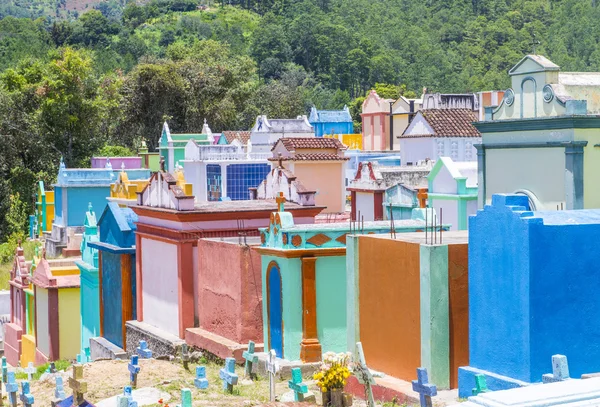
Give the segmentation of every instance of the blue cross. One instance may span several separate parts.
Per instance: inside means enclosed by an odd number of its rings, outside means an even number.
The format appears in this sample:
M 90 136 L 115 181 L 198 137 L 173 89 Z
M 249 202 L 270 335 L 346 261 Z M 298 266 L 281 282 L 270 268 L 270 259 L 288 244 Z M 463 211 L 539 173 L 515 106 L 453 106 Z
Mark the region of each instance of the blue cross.
M 138 357 L 137 355 L 133 355 L 132 354 L 130 363 L 128 365 L 128 369 L 130 373 L 130 384 L 135 388 L 137 385 L 137 376 L 141 369 L 141 368 L 138 364 Z
M 21 381 L 22 389 L 20 396 L 20 400 L 22 401 L 24 407 L 31 407 L 31 406 L 34 402 L 34 396 L 31 394 L 30 389 L 30 385 L 28 381 L 23 381 L 22 383 Z
M 66 394 L 64 390 L 63 378 L 61 376 L 57 376 L 56 378 L 56 382 L 55 397 L 57 401 L 61 401 L 65 399 L 66 398 Z
M 253 363 L 257 363 L 258 361 L 258 356 L 254 354 L 255 350 L 255 344 L 253 341 L 249 341 L 248 348 L 248 350 L 243 352 L 243 355 L 242 355 L 245 360 L 245 374 L 247 377 L 251 377 Z
M 555 382 L 564 381 L 570 379 L 567 357 L 563 355 L 552 355 L 552 362 L 553 374 L 544 374 L 542 377 L 542 383 L 551 383 Z
M 146 341 L 142 340 L 141 340 L 138 347 L 137 346 L 137 351 L 138 355 L 145 359 L 152 358 L 152 352 L 148 347 Z
M 16 407 L 17 405 L 17 401 L 18 385 L 16 382 L 15 377 L 15 373 L 13 372 L 8 372 L 7 377 L 6 390 L 9 395 L 9 398 L 11 406 Z
M 437 389 L 436 385 L 429 383 L 427 370 L 424 368 L 418 368 L 417 371 L 418 380 L 413 380 L 412 385 L 413 391 L 419 393 L 420 397 L 420 403 L 421 407 L 432 407 L 431 397 L 437 395 Z
M 123 404 L 123 407 L 137 407 L 138 405 L 137 401 L 134 401 L 132 395 L 132 387 L 130 386 L 125 386 L 123 391 L 123 395 L 117 397 L 118 399 L 118 406 L 121 407 Z M 125 404 L 122 400 L 127 400 Z
M 219 375 L 223 382 L 223 390 L 229 393 L 233 393 L 233 386 L 238 383 L 238 377 L 235 373 L 235 358 L 226 358 L 225 363 L 225 367 L 220 370 Z
M 303 383 L 302 376 L 300 368 L 293 368 L 291 371 L 292 380 L 288 381 L 288 387 L 294 391 L 294 400 L 298 402 L 304 401 L 304 395 L 308 390 L 307 385 Z
M 3 356 L 2 359 L 2 382 L 6 384 L 7 382 L 7 376 L 8 370 L 6 357 Z
M 203 366 L 197 366 L 196 369 L 196 378 L 194 379 L 194 383 L 197 389 L 207 389 L 209 384 L 207 379 L 206 378 L 206 374 L 205 367 Z

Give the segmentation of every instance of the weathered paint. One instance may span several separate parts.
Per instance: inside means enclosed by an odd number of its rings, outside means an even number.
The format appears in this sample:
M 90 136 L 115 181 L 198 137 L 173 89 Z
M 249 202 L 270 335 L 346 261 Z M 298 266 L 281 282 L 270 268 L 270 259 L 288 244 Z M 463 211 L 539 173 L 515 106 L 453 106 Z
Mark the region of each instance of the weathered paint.
M 449 348 L 449 309 L 448 286 L 448 247 L 444 245 L 420 245 L 420 318 L 421 340 L 421 366 L 427 368 L 432 381 L 440 388 L 449 388 L 450 383 Z
M 360 339 L 370 368 L 404 380 L 413 379 L 415 370 L 421 365 L 420 314 L 420 278 L 419 245 L 398 241 L 379 239 L 361 236 L 358 245 L 358 269 Z M 394 358 L 389 357 L 393 351 Z
M 81 325 L 76 322 L 80 317 L 80 305 L 79 288 L 66 288 L 59 290 L 58 307 L 58 317 L 62 326 L 59 330 L 59 358 L 68 360 L 75 359 L 80 350 Z M 51 323 L 55 324 L 56 320 Z
M 260 255 L 253 250 L 251 246 L 239 245 L 236 238 L 229 241 L 221 241 L 209 239 L 199 239 L 198 246 L 199 265 L 197 283 L 197 305 L 199 316 L 199 327 L 239 343 L 246 343 L 250 340 L 261 342 L 263 333 L 262 328 L 263 322 L 261 317 L 262 303 L 261 264 Z M 227 259 L 228 267 L 223 267 L 223 259 Z
M 600 327 L 593 323 L 600 308 L 600 300 L 596 294 L 600 288 L 600 280 L 592 276 L 597 267 L 594 240 L 589 238 L 600 231 L 600 210 L 529 212 L 527 197 L 515 195 L 494 195 L 492 204 L 472 218 L 470 224 L 469 269 L 469 309 L 470 367 L 525 382 L 539 382 L 543 373 L 547 373 L 550 357 L 558 352 L 569 355 L 569 368 L 573 377 L 600 369 L 600 348 L 590 339 L 600 334 Z M 473 383 L 459 381 L 459 394 L 466 394 Z M 488 380 L 488 386 L 492 391 L 501 388 L 491 386 Z

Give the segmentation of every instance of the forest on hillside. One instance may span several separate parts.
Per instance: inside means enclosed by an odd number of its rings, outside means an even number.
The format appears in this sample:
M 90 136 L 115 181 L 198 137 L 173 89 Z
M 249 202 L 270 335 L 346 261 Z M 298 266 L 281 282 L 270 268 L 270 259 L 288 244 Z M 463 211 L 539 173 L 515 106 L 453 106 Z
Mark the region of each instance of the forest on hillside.
M 173 133 L 199 131 L 205 117 L 213 131 L 248 129 L 259 112 L 274 117 L 292 117 L 307 113 L 313 104 L 322 109 L 335 109 L 349 104 L 355 120 L 356 130 L 360 132 L 360 107 L 367 91 L 375 87 L 383 97 L 420 94 L 424 86 L 430 91 L 460 92 L 507 88 L 509 82 L 507 71 L 539 41 L 536 52 L 546 55 L 565 70 L 600 71 L 600 9 L 594 0 L 212 0 L 150 0 L 139 3 L 122 0 L 94 1 L 93 9 L 83 12 L 61 13 L 61 4 L 68 0 L 5 0 L 0 7 L 0 193 L 0 241 L 13 240 L 26 229 L 27 216 L 33 209 L 35 180 L 53 182 L 61 155 L 68 166 L 88 166 L 91 155 L 117 151 L 125 155 L 145 140 L 151 149 L 156 146 L 163 120 L 168 120 Z

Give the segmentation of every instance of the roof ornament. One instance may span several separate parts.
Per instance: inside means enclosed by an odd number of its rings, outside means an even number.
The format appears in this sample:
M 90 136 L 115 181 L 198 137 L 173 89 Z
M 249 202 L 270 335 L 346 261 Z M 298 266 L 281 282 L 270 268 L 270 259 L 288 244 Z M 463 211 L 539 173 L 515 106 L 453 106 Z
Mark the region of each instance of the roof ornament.
M 536 34 L 532 32 L 532 41 L 529 45 L 533 46 L 532 47 L 532 51 L 533 55 L 536 55 L 536 46 L 541 44 L 541 42 L 540 41 L 536 39 Z
M 93 212 L 93 207 L 91 202 L 89 202 L 88 207 L 88 211 L 91 215 Z

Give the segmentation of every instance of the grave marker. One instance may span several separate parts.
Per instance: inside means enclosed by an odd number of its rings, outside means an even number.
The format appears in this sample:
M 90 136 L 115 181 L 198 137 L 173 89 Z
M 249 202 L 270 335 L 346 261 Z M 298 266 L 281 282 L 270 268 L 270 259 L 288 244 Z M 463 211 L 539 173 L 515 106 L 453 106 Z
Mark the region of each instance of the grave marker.
M 123 391 L 123 395 L 121 395 L 117 396 L 117 406 L 120 407 L 137 407 L 138 405 L 137 401 L 133 400 L 132 391 L 132 387 L 130 386 L 125 386 Z
M 358 358 L 358 360 L 355 366 L 355 375 L 360 383 L 365 386 L 366 398 L 368 407 L 375 407 L 375 403 L 372 389 L 372 385 L 376 384 L 372 374 L 367 366 L 361 342 L 357 342 L 356 346 Z
M 258 356 L 254 354 L 255 350 L 255 344 L 253 341 L 249 341 L 248 348 L 248 350 L 243 352 L 243 355 L 242 355 L 245 360 L 245 375 L 246 377 L 250 377 L 252 373 L 252 371 L 253 363 L 257 363 L 258 361 Z
M 294 391 L 294 400 L 297 402 L 304 402 L 304 395 L 308 390 L 307 385 L 303 383 L 302 379 L 301 368 L 293 368 L 291 371 L 292 379 L 288 383 L 289 388 Z
M 192 397 L 191 390 L 187 388 L 185 388 L 181 390 L 181 404 L 176 406 L 179 407 L 192 407 Z
M 485 393 L 490 391 L 487 387 L 486 379 L 485 375 L 481 374 L 476 374 L 475 377 L 476 387 L 472 389 L 472 395 L 475 396 L 479 395 L 481 393 Z
M 15 373 L 13 372 L 8 372 L 7 377 L 7 382 L 5 386 L 7 391 L 10 404 L 12 407 L 16 407 L 17 405 L 17 401 L 18 385 L 16 382 L 15 377 Z
M 73 372 L 72 377 L 69 378 L 69 386 L 73 392 L 73 406 L 77 406 L 81 405 L 84 401 L 84 395 L 87 391 L 87 382 L 83 380 L 83 365 L 77 364 L 73 366 Z
M 420 397 L 420 403 L 421 407 L 432 407 L 431 397 L 437 395 L 437 388 L 435 384 L 430 384 L 428 378 L 428 374 L 426 368 L 418 368 L 417 371 L 418 380 L 413 380 L 412 385 L 413 391 L 419 393 Z
M 187 370 L 189 369 L 189 360 L 190 358 L 187 344 L 185 342 L 182 346 L 182 360 L 184 369 Z
M 220 369 L 220 378 L 223 382 L 223 390 L 229 393 L 233 393 L 233 386 L 238 383 L 238 377 L 235 373 L 235 358 L 226 358 L 224 368 Z
M 27 367 L 24 370 L 28 377 L 28 381 L 31 381 L 32 379 L 33 374 L 37 371 L 36 370 L 32 362 L 29 362 Z
M 2 359 L 2 381 L 5 385 L 7 382 L 7 376 L 8 370 L 6 357 L 3 356 Z
M 147 359 L 152 358 L 152 352 L 148 347 L 146 341 L 142 340 L 141 340 L 138 347 L 137 348 L 137 354 L 144 359 Z
M 31 407 L 34 402 L 34 397 L 30 392 L 30 385 L 28 381 L 24 381 L 20 383 L 22 384 L 21 385 L 22 391 L 21 389 L 20 399 L 23 403 L 23 407 Z
M 270 400 L 272 402 L 274 402 L 276 393 L 275 388 L 275 376 L 279 369 L 279 365 L 276 359 L 276 353 L 274 349 L 271 349 L 269 352 L 267 361 L 266 362 L 266 369 L 269 375 Z
M 542 377 L 542 383 L 551 383 L 555 382 L 564 381 L 570 379 L 567 357 L 564 355 L 557 355 L 552 355 L 552 364 L 553 374 L 544 374 Z
M 131 358 L 130 362 L 128 365 L 128 370 L 130 373 L 130 383 L 133 388 L 137 388 L 137 378 L 139 371 L 140 373 L 141 368 L 138 364 L 138 356 L 136 355 L 132 355 Z
M 197 366 L 196 369 L 196 377 L 194 380 L 195 387 L 199 389 L 207 389 L 208 387 L 208 381 L 206 378 L 206 370 L 204 366 Z
M 57 402 L 66 399 L 66 394 L 64 390 L 63 378 L 61 376 L 57 376 L 56 379 L 55 398 Z

